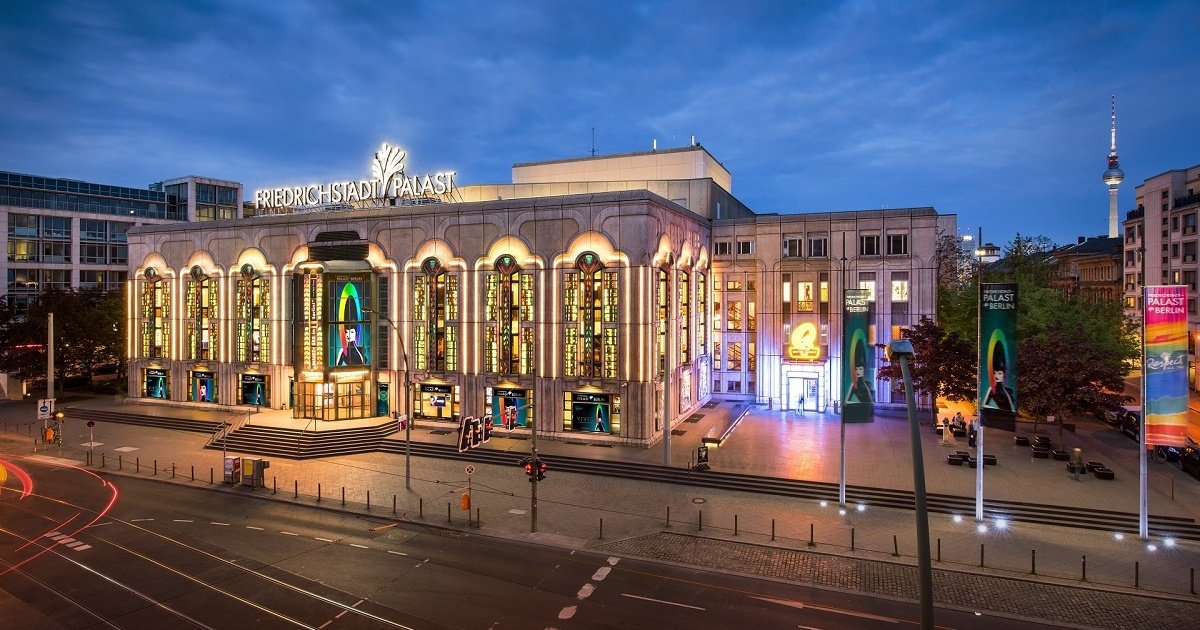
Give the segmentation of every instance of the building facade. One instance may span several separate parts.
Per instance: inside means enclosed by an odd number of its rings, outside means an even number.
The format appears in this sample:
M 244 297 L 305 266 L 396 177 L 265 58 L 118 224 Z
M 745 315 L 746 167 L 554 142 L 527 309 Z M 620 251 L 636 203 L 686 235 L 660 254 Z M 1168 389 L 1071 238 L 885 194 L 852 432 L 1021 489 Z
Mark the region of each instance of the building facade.
M 138 225 L 204 220 L 197 212 L 197 202 L 203 195 L 194 193 L 182 200 L 158 184 L 142 189 L 91 183 L 68 179 L 0 172 L 0 219 L 7 229 L 0 233 L 7 255 L 0 265 L 7 279 L 6 298 L 12 306 L 24 307 L 45 291 L 87 288 L 118 290 L 125 285 L 129 269 L 127 231 Z M 172 190 L 197 191 L 241 199 L 241 184 L 195 177 L 171 180 Z
M 218 221 L 205 231 L 172 225 L 145 226 L 130 232 L 130 395 L 193 405 L 255 405 L 291 409 L 297 418 L 333 420 L 405 414 L 425 423 L 484 416 L 512 428 L 536 424 L 540 435 L 647 446 L 715 395 L 795 409 L 804 390 L 806 408 L 828 409 L 840 385 L 840 291 L 844 285 L 871 289 L 876 313 L 872 342 L 885 343 L 922 315 L 934 315 L 933 253 L 938 230 L 955 231 L 954 218 L 929 208 L 787 216 L 756 215 L 732 196 L 730 175 L 706 150 L 695 144 L 681 149 L 515 165 L 512 184 L 453 187 L 453 173 L 413 177 L 378 166 L 376 180 L 256 192 L 256 217 Z M 376 155 L 376 165 L 389 164 L 387 144 Z

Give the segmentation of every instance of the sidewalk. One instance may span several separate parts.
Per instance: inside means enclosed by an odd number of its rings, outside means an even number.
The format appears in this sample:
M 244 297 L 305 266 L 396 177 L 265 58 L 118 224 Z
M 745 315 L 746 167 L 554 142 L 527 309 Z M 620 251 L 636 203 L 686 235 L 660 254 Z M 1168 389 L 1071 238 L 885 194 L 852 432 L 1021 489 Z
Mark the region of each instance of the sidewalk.
M 836 506 L 779 497 L 551 472 L 539 486 L 539 532 L 531 535 L 529 485 L 518 467 L 479 464 L 472 483 L 481 534 L 654 558 L 888 596 L 911 597 L 896 581 L 915 561 L 913 512 L 853 506 L 843 515 Z M 1185 542 L 1152 550 L 1132 536 L 1119 540 L 1107 533 L 1022 523 L 978 533 L 969 514 L 961 523 L 946 515 L 931 514 L 931 534 L 940 549 L 937 598 L 942 602 L 1018 615 L 1029 614 L 1027 583 L 1068 585 L 1063 595 L 1038 595 L 1045 615 L 1087 606 L 1090 613 L 1069 619 L 1052 617 L 1055 623 L 1079 622 L 1100 627 L 1135 627 L 1130 609 L 1153 612 L 1154 623 L 1186 628 L 1200 611 L 1189 591 L 1190 569 L 1200 565 L 1200 544 Z M 317 506 L 318 483 L 323 494 L 319 507 L 367 512 L 367 492 L 371 499 L 370 513 L 389 519 L 394 499 L 398 518 L 467 530 L 467 514 L 458 510 L 458 497 L 467 487 L 463 461 L 413 458 L 412 490 L 405 490 L 403 455 L 375 454 L 307 461 L 272 459 L 267 489 L 225 489 Z M 838 426 L 833 416 L 753 410 L 724 446 L 712 452 L 711 464 L 719 470 L 836 481 Z M 219 482 L 221 452 L 202 449 L 206 436 L 126 425 L 97 424 L 96 464 L 114 473 L 116 451 L 123 448 L 121 473 L 151 476 L 149 466 L 157 464 L 158 478 L 170 482 L 169 466 L 176 466 L 175 482 L 207 488 L 211 469 Z M 1033 461 L 1001 432 L 987 432 L 988 450 L 1000 456 L 1000 465 L 985 470 L 986 496 L 1014 496 L 1037 502 L 1126 504 L 1137 499 L 1107 497 L 1124 486 L 1091 478 L 1076 483 L 1053 462 Z M 850 484 L 911 487 L 906 420 L 880 419 L 874 423 L 847 427 Z M 932 429 L 921 427 L 929 491 L 973 496 L 975 470 L 946 466 Z M 662 449 L 610 448 L 539 439 L 541 452 L 662 463 Z M 703 435 L 728 405 L 724 403 L 696 422 L 679 425 L 685 433 L 672 439 L 672 465 L 684 466 Z M 1093 441 L 1121 479 L 1135 480 L 1118 456 L 1134 449 L 1132 440 L 1094 428 L 1077 439 Z M 39 453 L 83 462 L 89 433 L 82 421 L 67 420 L 63 448 Z M 0 435 L 0 449 L 29 454 L 33 439 L 12 432 Z M 805 561 L 828 567 L 848 561 L 859 581 L 847 586 L 842 570 L 802 571 Z M 1151 513 L 1192 512 L 1177 501 L 1157 495 L 1151 497 Z M 529 440 L 495 437 L 489 447 L 528 453 Z M 454 436 L 429 434 L 440 427 L 421 425 L 413 431 L 414 439 L 452 443 Z M 32 410 L 0 406 L 0 419 L 30 417 Z M 266 413 L 252 416 L 252 424 L 273 421 Z M 1080 581 L 1083 556 L 1087 556 L 1087 583 Z M 1141 597 L 1148 592 L 1173 595 L 1164 600 Z M 1138 591 L 1133 591 L 1134 562 L 1138 562 Z M 985 552 L 984 568 L 979 568 L 982 545 Z M 142 471 L 130 471 L 136 458 Z M 1003 581 L 981 583 L 982 576 Z M 1037 575 L 1031 573 L 1034 549 Z

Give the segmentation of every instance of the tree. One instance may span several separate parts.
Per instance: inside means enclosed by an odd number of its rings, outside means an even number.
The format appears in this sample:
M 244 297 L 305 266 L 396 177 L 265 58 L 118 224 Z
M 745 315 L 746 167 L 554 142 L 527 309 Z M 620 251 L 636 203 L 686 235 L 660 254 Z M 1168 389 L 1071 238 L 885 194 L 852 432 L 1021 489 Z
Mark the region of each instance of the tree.
M 44 377 L 47 363 L 46 349 L 48 314 L 54 313 L 55 378 L 60 384 L 67 375 L 86 377 L 89 383 L 100 365 L 116 363 L 120 373 L 124 374 L 124 300 L 121 292 L 110 292 L 99 289 L 81 289 L 69 292 L 49 291 L 44 294 L 24 312 L 5 307 L 0 310 L 0 368 L 26 379 Z
M 910 367 L 914 391 L 932 397 L 931 416 L 935 423 L 937 419 L 937 399 L 942 398 L 952 401 L 975 401 L 977 391 L 976 374 L 977 357 L 970 340 L 954 332 L 948 332 L 929 318 L 923 317 L 919 323 L 908 331 L 908 338 L 913 345 L 914 355 Z M 880 369 L 879 379 L 900 380 L 903 373 L 898 363 L 890 363 Z
M 1083 326 L 1068 327 L 1055 323 L 1033 338 L 1023 339 L 1018 347 L 1018 372 L 1017 379 L 1020 405 L 1024 412 L 1036 418 L 1052 415 L 1061 417 L 1094 411 L 1100 408 L 1113 408 L 1125 402 L 1123 392 L 1125 369 L 1123 362 L 1114 360 L 1111 350 L 1092 342 Z

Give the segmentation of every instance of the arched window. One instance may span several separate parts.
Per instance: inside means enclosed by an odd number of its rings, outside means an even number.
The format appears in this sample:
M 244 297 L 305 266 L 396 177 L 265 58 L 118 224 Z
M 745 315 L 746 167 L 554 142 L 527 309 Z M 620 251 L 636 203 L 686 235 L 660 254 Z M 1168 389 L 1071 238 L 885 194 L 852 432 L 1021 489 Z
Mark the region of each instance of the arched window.
M 607 271 L 600 259 L 594 252 L 585 252 L 577 258 L 574 271 L 565 274 L 564 300 L 565 314 L 564 347 L 566 376 L 617 378 L 617 316 L 618 310 L 617 271 Z
M 447 272 L 438 259 L 431 257 L 424 261 L 414 281 L 413 294 L 413 327 L 414 365 L 417 370 L 444 371 L 457 371 L 459 291 L 457 275 Z
M 677 280 L 679 312 L 678 316 L 679 328 L 679 359 L 681 364 L 687 364 L 691 358 L 690 315 L 691 304 L 689 276 L 687 270 L 680 270 Z
M 702 356 L 706 354 L 707 342 L 708 301 L 707 292 L 707 278 L 703 270 L 697 272 L 696 281 L 696 335 L 695 352 L 696 356 Z
M 270 333 L 268 326 L 269 300 L 269 284 L 265 278 L 249 264 L 243 264 L 236 282 L 236 360 L 240 362 L 261 362 L 269 359 Z
M 193 266 L 188 274 L 185 294 L 186 322 L 186 358 L 193 360 L 210 360 L 216 358 L 215 348 L 218 337 L 218 293 L 216 279 L 209 277 L 200 266 Z
M 141 287 L 141 356 L 145 358 L 167 358 L 170 336 L 171 301 L 170 297 L 169 282 L 158 275 L 157 271 L 152 267 L 145 270 Z
M 533 332 L 533 274 L 522 272 L 512 255 L 501 255 L 493 266 L 496 271 L 486 274 L 485 313 L 485 362 L 487 371 L 510 374 L 532 374 Z
M 667 339 L 669 315 L 669 305 L 670 295 L 668 271 L 660 268 L 657 272 L 656 307 L 657 309 L 656 342 L 658 373 L 661 374 L 665 372 L 667 365 Z

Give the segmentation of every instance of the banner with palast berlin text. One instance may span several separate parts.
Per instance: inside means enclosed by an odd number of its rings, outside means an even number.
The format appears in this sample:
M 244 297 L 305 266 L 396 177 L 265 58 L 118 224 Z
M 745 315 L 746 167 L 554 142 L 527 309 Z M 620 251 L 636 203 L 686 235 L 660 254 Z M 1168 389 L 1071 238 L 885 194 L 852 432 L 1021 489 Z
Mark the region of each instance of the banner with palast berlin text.
M 1016 321 L 1018 302 L 1018 285 L 1011 283 L 981 283 L 980 288 L 980 355 L 981 363 L 979 367 L 980 409 L 983 425 L 990 428 L 1015 431 L 1018 394 L 1016 385 L 1017 359 Z
M 1188 400 L 1187 295 L 1185 286 L 1144 286 L 1144 317 L 1143 321 L 1145 397 L 1145 444 L 1184 447 L 1186 440 Z

